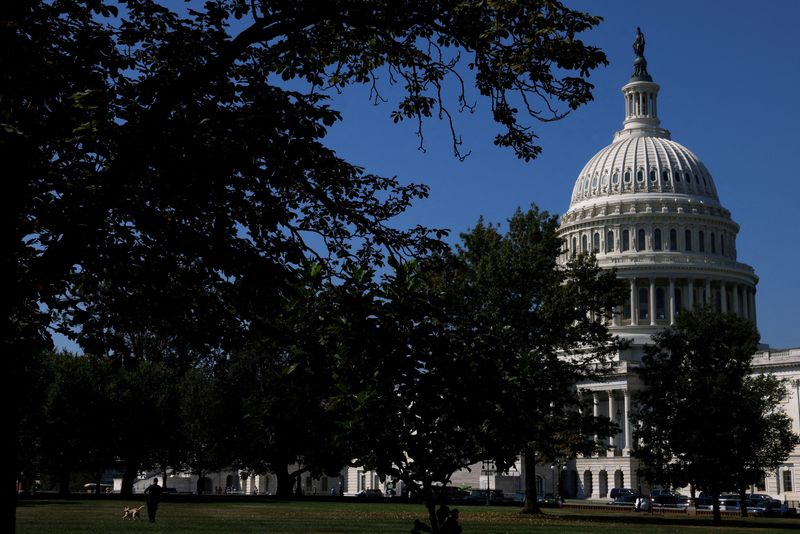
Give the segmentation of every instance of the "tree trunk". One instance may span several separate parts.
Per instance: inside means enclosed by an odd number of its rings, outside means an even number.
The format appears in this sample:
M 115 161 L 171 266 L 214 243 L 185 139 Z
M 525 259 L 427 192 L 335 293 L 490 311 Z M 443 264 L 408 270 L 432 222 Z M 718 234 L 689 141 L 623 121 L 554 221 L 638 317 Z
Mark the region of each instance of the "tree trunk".
M 528 514 L 540 514 L 541 510 L 539 504 L 536 488 L 535 457 L 535 451 L 530 447 L 526 447 L 523 456 L 523 470 L 525 482 L 525 499 L 521 513 Z
M 6 489 L 2 491 L 3 511 L 3 518 L 0 525 L 5 524 L 5 527 L 0 528 L 3 532 L 14 533 L 16 524 L 17 486 L 19 477 L 18 448 L 18 422 L 13 420 L 13 426 L 7 427 L 8 431 L 3 433 L 5 437 L 3 440 L 6 459 L 3 463 L 4 469 L 3 485 Z M 13 409 L 7 409 L 16 405 L 13 402 L 9 404 L 5 404 L 7 411 L 12 413 Z M 20 356 L 15 356 L 6 354 L 4 359 L 12 359 Z
M 65 468 L 61 468 L 58 473 L 58 482 L 59 486 L 58 495 L 64 497 L 69 496 L 71 492 L 70 489 L 70 471 Z
M 130 458 L 125 461 L 121 489 L 121 496 L 129 497 L 133 495 L 133 486 L 136 480 L 138 471 L 138 460 Z
M 102 475 L 102 471 L 97 471 L 95 474 L 95 493 L 96 495 L 100 495 L 102 493 L 101 489 Z
M 717 525 L 721 525 L 720 502 L 720 493 L 716 490 L 712 492 L 712 511 L 713 517 L 712 524 Z
M 201 466 L 202 465 L 198 464 L 197 475 L 198 473 L 198 479 L 196 487 L 196 491 L 197 495 L 201 495 L 203 493 L 204 489 L 203 471 Z
M 167 473 L 168 469 L 167 461 L 163 461 L 161 466 L 163 475 L 163 479 L 162 488 L 166 489 L 168 486 L 167 487 L 168 481 Z
M 433 493 L 430 487 L 423 491 L 426 495 L 426 503 L 425 505 L 429 515 L 429 518 L 432 534 L 438 534 L 440 531 L 436 511 L 436 501 Z
M 285 499 L 291 499 L 292 495 L 293 477 L 289 474 L 288 465 L 284 464 L 274 466 L 274 471 L 277 481 L 276 496 Z
M 748 503 L 747 498 L 746 486 L 741 486 L 739 492 L 741 517 L 748 517 L 747 506 Z

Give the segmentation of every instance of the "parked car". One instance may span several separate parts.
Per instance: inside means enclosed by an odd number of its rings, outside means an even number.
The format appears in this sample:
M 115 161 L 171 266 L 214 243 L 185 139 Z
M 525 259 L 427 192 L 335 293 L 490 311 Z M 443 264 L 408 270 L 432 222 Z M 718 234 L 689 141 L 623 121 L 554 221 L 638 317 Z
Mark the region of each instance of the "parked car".
M 634 493 L 618 495 L 614 500 L 608 502 L 608 505 L 619 506 L 628 506 L 633 507 L 637 499 L 641 496 L 635 493 Z
M 540 506 L 548 507 L 549 506 L 558 506 L 559 504 L 558 499 L 551 493 L 546 493 L 543 495 L 538 495 L 537 500 Z
M 686 508 L 690 505 L 691 501 L 689 497 L 678 494 L 660 494 L 652 498 L 653 505 L 654 507 L 673 508 Z
M 615 499 L 622 495 L 631 495 L 637 493 L 633 489 L 629 488 L 613 488 L 610 492 L 610 498 Z
M 357 494 L 357 498 L 362 499 L 383 499 L 383 494 L 380 489 L 365 489 Z
M 483 504 L 487 503 L 487 490 L 472 490 L 469 495 L 463 498 L 460 502 L 465 503 Z M 490 504 L 497 504 L 495 503 L 505 502 L 505 497 L 502 490 L 489 490 L 488 500 Z

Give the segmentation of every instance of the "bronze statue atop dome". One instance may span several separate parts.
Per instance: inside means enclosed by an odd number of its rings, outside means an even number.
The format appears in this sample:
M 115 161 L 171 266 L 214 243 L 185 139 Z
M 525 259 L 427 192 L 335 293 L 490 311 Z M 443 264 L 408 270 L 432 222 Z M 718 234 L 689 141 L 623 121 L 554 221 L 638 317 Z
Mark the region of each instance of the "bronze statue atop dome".
M 647 63 L 644 57 L 645 41 L 644 35 L 639 27 L 636 28 L 636 38 L 633 44 L 633 49 L 636 56 L 634 63 L 634 72 L 631 81 L 652 81 L 652 79 L 647 71 Z
M 645 40 L 639 26 L 636 30 L 637 33 L 636 38 L 633 44 L 633 49 L 637 57 L 644 57 Z

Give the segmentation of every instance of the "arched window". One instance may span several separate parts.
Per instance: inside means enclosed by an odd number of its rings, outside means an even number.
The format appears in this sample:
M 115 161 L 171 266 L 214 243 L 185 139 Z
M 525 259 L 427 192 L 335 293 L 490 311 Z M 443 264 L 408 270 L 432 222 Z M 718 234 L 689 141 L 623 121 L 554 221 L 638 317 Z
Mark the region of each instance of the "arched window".
M 613 231 L 609 231 L 607 232 L 606 243 L 606 253 L 609 253 L 614 251 L 614 233 Z
M 622 235 L 622 245 L 621 250 L 623 251 L 627 251 L 630 249 L 630 245 L 629 230 L 623 230 Z
M 637 171 L 636 179 L 637 177 L 637 182 L 643 182 L 644 178 L 643 172 L 641 169 Z
M 625 183 L 629 183 L 631 180 L 631 174 L 630 170 L 629 170 L 625 172 L 624 177 L 624 181 Z
M 587 498 L 591 497 L 593 493 L 593 476 L 591 470 L 587 470 L 584 472 L 583 479 L 584 493 Z
M 581 252 L 588 252 L 587 238 L 586 234 L 581 237 Z
M 649 290 L 646 288 L 640 288 L 638 292 L 638 316 L 639 320 L 645 320 L 649 319 Z
M 617 184 L 619 183 L 619 175 L 618 171 L 615 171 L 612 177 L 612 184 L 616 185 Z
M 667 183 L 669 180 L 669 175 L 668 171 L 664 170 L 662 174 L 662 178 L 663 182 Z
M 723 233 L 721 234 L 720 235 L 720 254 L 724 256 L 725 254 L 725 239 L 726 235 Z
M 674 173 L 674 178 L 676 182 L 680 182 L 681 180 L 679 171 Z
M 700 252 L 705 252 L 705 238 L 704 231 L 699 231 L 698 238 L 698 247 Z
M 657 177 L 656 172 L 655 170 L 651 170 L 649 174 L 649 177 L 651 182 L 655 182 Z
M 578 252 L 577 239 L 578 238 L 574 237 L 572 239 L 572 256 L 574 257 L 577 253 Z
M 656 309 L 655 311 L 657 319 L 664 319 L 666 315 L 664 288 L 656 288 Z
M 716 237 L 714 232 L 711 232 L 710 236 L 711 252 L 711 253 L 716 254 Z
M 646 247 L 645 244 L 645 233 L 644 229 L 639 229 L 637 233 L 637 250 L 640 251 L 644 251 Z
M 595 232 L 593 236 L 593 252 L 596 254 L 600 252 L 600 236 L 599 232 Z
M 685 250 L 687 251 L 691 251 L 692 249 L 692 233 L 690 229 L 686 229 L 685 232 Z
M 662 241 L 661 230 L 659 229 L 655 229 L 653 235 L 653 249 L 658 251 L 662 250 Z
M 670 241 L 669 245 L 670 251 L 677 251 L 677 233 L 676 229 L 670 229 Z

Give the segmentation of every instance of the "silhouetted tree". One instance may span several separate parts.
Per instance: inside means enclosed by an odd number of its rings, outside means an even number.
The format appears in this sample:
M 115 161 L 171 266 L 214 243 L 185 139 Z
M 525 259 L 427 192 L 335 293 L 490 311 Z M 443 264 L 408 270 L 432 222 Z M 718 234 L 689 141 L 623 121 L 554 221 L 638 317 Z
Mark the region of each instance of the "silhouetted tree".
M 635 427 L 633 456 L 643 460 L 642 474 L 654 482 L 680 486 L 691 483 L 712 495 L 714 524 L 720 524 L 719 494 L 727 489 L 734 488 L 743 496 L 745 487 L 784 460 L 798 443 L 798 436 L 791 432 L 791 420 L 781 412 L 777 400 L 785 395 L 785 385 L 769 376 L 753 377 L 751 359 L 758 347 L 759 336 L 752 321 L 729 314 L 723 314 L 708 308 L 682 311 L 674 325 L 653 336 L 654 344 L 647 347 L 639 372 L 644 386 L 637 399 L 637 417 L 640 423 Z

